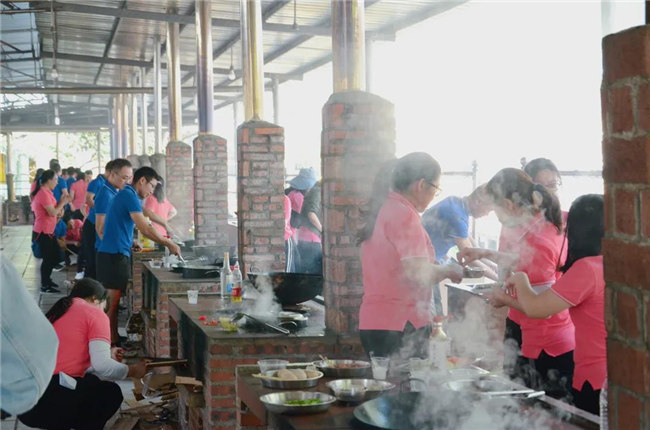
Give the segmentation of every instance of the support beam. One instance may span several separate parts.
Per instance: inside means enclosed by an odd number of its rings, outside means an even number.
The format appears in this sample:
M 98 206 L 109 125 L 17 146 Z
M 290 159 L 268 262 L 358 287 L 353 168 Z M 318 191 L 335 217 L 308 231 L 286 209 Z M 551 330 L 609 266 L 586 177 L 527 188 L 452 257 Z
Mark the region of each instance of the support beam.
M 129 96 L 130 105 L 129 116 L 129 155 L 134 155 L 138 152 L 136 152 L 137 133 L 138 129 L 137 124 L 138 124 L 137 115 L 137 95 L 133 94 Z
M 144 93 L 142 93 L 141 98 L 141 121 L 142 143 L 142 155 L 147 155 L 147 135 L 148 123 L 147 100 L 147 95 Z M 142 67 L 140 77 L 140 86 L 144 85 L 145 71 Z
M 63 87 L 51 88 L 29 87 L 22 87 L 4 88 L 0 89 L 0 94 L 53 94 L 68 95 L 91 94 L 154 94 L 154 87 L 85 87 L 81 86 L 79 87 Z M 243 91 L 241 86 L 230 86 L 228 87 L 213 87 L 214 92 L 221 93 L 234 93 Z M 184 95 L 194 94 L 198 87 L 182 87 L 180 89 Z M 168 90 L 170 87 L 163 87 L 162 90 Z
M 279 83 L 278 79 L 273 79 L 272 86 L 273 107 L 274 123 L 275 124 L 280 124 L 279 115 Z
M 263 69 L 262 21 L 261 0 L 241 0 L 241 28 L 242 48 L 243 70 L 245 122 L 252 120 L 262 120 L 264 116 L 263 111 L 263 96 L 264 92 Z
M 161 48 L 159 35 L 154 37 L 154 57 L 153 61 L 154 65 L 154 120 L 155 130 L 154 153 L 159 155 L 162 138 L 162 94 L 161 59 Z
M 197 63 L 196 67 L 197 77 L 197 94 L 199 130 L 199 135 L 204 134 L 212 134 L 213 130 L 214 101 L 213 96 L 213 85 L 212 66 L 213 62 L 212 51 L 212 37 L 210 23 L 212 5 L 212 1 L 196 0 L 195 6 L 196 14 L 196 23 L 195 28 L 197 48 Z
M 335 93 L 354 90 L 365 91 L 365 13 L 363 0 L 336 0 L 332 3 L 332 42 L 333 64 L 333 85 Z
M 105 46 L 102 58 L 108 58 L 108 54 L 112 46 L 121 18 L 118 16 L 114 21 L 108 40 Z M 97 85 L 97 84 L 105 63 L 102 62 L 99 67 L 97 71 L 96 75 L 93 81 L 93 85 Z M 120 7 L 122 10 L 126 8 L 127 2 L 128 1 L 124 0 L 123 1 Z M 92 95 L 89 98 L 89 102 L 91 101 Z
M 180 69 L 180 47 L 178 23 L 167 23 L 167 54 L 168 74 L 168 82 L 169 86 L 168 95 L 169 125 L 169 141 L 174 142 L 179 141 L 182 127 L 181 98 Z

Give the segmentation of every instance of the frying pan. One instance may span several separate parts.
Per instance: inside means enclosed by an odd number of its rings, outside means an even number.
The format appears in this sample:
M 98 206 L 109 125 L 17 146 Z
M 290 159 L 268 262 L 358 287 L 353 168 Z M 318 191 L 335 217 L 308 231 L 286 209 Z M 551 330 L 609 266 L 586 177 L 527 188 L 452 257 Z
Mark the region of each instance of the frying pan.
M 248 273 L 248 277 L 252 284 L 258 289 L 263 285 L 271 285 L 278 301 L 282 305 L 291 305 L 301 303 L 312 299 L 317 295 L 322 293 L 323 283 L 323 279 L 322 275 L 297 273 L 279 272 L 255 273 Z
M 202 278 L 214 278 L 219 277 L 220 268 L 215 265 L 194 265 L 186 264 L 181 268 L 183 278 L 187 279 Z

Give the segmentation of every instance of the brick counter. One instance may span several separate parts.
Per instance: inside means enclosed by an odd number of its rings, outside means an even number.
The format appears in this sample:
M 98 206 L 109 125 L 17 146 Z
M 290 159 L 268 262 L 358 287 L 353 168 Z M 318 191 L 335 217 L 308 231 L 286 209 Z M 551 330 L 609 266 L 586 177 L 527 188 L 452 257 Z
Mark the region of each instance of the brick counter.
M 143 303 L 143 272 L 142 263 L 150 260 L 163 258 L 164 254 L 164 251 L 155 251 L 151 252 L 133 252 L 131 260 L 132 270 L 132 278 L 131 287 L 128 292 L 127 298 L 128 304 L 129 315 L 139 313 Z
M 163 357 L 170 357 L 170 335 L 168 307 L 168 297 L 170 293 L 182 293 L 186 300 L 186 290 L 198 290 L 202 292 L 216 292 L 219 288 L 219 278 L 193 279 L 184 279 L 180 273 L 173 273 L 167 268 L 152 268 L 148 262 L 139 262 L 142 273 L 143 292 L 141 314 L 143 318 L 145 329 L 143 341 L 146 354 L 150 356 Z
M 314 361 L 321 354 L 330 357 L 361 358 L 363 353 L 356 343 L 348 342 L 337 335 L 326 331 L 324 323 L 324 307 L 313 302 L 306 302 L 310 309 L 309 325 L 289 336 L 274 333 L 249 331 L 243 328 L 235 333 L 228 333 L 217 327 L 203 325 L 198 317 L 205 314 L 208 319 L 237 311 L 235 306 L 228 301 L 223 301 L 216 295 L 200 295 L 198 305 L 189 305 L 185 297 L 175 294 L 169 298 L 170 335 L 176 342 L 171 355 L 188 359 L 194 376 L 203 382 L 204 407 L 200 408 L 185 405 L 181 394 L 180 415 L 184 428 L 224 429 L 253 428 L 260 424 L 254 416 L 240 409 L 235 388 L 235 366 L 246 364 L 255 364 L 260 358 L 279 358 L 293 362 Z M 238 307 L 244 307 L 253 301 L 245 299 Z

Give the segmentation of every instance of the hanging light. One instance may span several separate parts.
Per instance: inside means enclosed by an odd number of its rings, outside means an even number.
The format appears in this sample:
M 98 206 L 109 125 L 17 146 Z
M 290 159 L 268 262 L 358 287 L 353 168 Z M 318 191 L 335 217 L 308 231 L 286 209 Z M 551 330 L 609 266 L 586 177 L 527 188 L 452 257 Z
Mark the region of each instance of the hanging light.
M 294 10 L 293 23 L 292 27 L 294 31 L 297 31 L 299 28 L 297 21 L 297 0 L 294 0 Z
M 59 75 L 56 64 L 54 64 L 51 70 L 51 77 L 53 80 L 57 80 L 59 77 Z
M 233 61 L 233 49 L 231 46 L 231 63 L 228 75 L 228 79 L 232 81 L 234 81 L 236 78 Z

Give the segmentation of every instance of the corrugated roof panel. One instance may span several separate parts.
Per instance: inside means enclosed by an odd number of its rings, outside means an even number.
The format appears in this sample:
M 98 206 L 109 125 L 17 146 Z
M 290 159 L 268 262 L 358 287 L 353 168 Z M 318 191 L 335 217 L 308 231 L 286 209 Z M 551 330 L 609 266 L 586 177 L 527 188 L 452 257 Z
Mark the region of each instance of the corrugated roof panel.
M 331 13 L 331 4 L 330 0 L 297 0 L 296 5 L 296 21 L 298 25 L 315 25 L 319 24 L 324 20 L 330 17 Z M 294 3 L 290 2 L 272 16 L 267 22 L 292 25 L 294 21 Z

